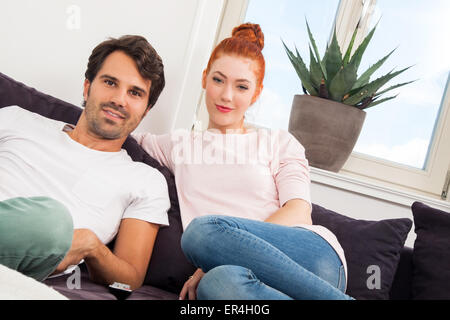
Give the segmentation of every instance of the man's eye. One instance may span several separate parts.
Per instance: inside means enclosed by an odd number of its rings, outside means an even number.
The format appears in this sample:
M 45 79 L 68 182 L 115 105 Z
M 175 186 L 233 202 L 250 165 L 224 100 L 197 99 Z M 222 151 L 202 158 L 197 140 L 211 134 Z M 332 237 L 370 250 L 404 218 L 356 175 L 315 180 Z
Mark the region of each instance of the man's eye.
M 116 84 L 111 80 L 106 79 L 104 82 L 109 86 L 112 86 Z
M 141 96 L 140 92 L 139 92 L 135 90 L 132 90 L 130 91 L 131 95 L 139 97 Z

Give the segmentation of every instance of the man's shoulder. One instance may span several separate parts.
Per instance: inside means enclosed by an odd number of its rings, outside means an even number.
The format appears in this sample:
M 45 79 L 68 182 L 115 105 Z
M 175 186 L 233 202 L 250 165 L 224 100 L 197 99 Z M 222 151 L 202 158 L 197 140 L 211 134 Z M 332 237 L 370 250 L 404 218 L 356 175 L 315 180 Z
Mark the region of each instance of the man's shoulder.
M 16 117 L 26 113 L 26 112 L 30 113 L 30 112 L 16 105 L 11 105 L 13 106 L 8 106 L 1 108 L 0 109 L 0 114 L 2 115 L 2 119 L 5 119 L 5 121 L 7 116 L 9 121 L 10 116 L 11 117 Z
M 166 179 L 164 175 L 158 170 L 144 163 L 140 162 L 132 162 L 132 165 L 127 169 L 125 173 L 125 177 L 129 191 L 134 195 L 141 199 L 154 199 L 155 196 L 159 197 L 168 198 L 169 190 L 168 184 Z
M 16 115 L 33 116 L 34 113 L 17 105 L 12 105 L 10 106 L 6 106 L 0 109 L 1 114 Z
M 128 172 L 132 178 L 143 182 L 156 182 L 160 181 L 165 183 L 166 180 L 163 174 L 157 169 L 150 166 L 142 162 L 134 161 L 130 158 L 128 164 L 129 168 L 130 168 Z
M 14 121 L 15 125 L 17 125 L 16 121 L 25 121 L 40 122 L 48 124 L 49 123 L 53 123 L 58 124 L 62 122 L 55 120 L 46 117 L 34 112 L 28 110 L 16 105 L 6 107 L 0 108 L 1 119 L 3 119 L 3 121 L 12 122 Z

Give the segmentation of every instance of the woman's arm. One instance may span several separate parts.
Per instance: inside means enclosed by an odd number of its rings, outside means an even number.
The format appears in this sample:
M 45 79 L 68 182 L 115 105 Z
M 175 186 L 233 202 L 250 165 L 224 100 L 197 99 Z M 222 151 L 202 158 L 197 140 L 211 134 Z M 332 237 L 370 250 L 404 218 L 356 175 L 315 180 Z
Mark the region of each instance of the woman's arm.
M 305 150 L 301 144 L 288 132 L 280 131 L 278 143 L 278 161 L 274 171 L 274 178 L 278 193 L 281 208 L 272 214 L 266 221 L 267 222 L 288 226 L 293 226 L 301 224 L 312 225 L 311 213 L 312 209 L 310 198 L 310 177 L 308 161 L 305 157 Z
M 200 281 L 204 275 L 205 274 L 202 270 L 202 269 L 198 268 L 194 274 L 186 281 L 181 291 L 179 296 L 179 300 L 184 300 L 188 297 L 188 300 L 196 300 L 196 292 Z
M 299 199 L 293 199 L 286 202 L 283 207 L 282 207 L 264 221 L 267 222 L 287 226 L 293 226 L 301 224 L 305 224 L 312 225 L 311 212 L 311 206 L 307 201 Z
M 162 165 L 168 168 L 173 172 L 173 164 L 171 160 L 172 145 L 171 142 L 171 134 L 160 135 L 156 135 L 149 133 L 133 133 L 132 136 L 138 143 L 149 155 L 155 159 Z

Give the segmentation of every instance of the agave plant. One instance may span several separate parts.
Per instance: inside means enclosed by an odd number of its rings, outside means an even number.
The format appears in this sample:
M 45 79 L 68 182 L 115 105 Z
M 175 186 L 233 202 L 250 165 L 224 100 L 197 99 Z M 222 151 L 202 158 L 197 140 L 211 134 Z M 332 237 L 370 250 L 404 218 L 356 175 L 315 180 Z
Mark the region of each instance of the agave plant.
M 372 29 L 356 50 L 352 56 L 351 55 L 357 33 L 356 27 L 351 40 L 344 56 L 343 56 L 337 40 L 336 31 L 335 29 L 331 43 L 327 47 L 323 59 L 321 59 L 318 51 L 317 46 L 307 21 L 306 22 L 310 43 L 310 64 L 309 71 L 297 50 L 295 55 L 283 42 L 286 52 L 298 75 L 301 81 L 304 93 L 339 102 L 361 109 L 366 109 L 382 103 L 397 97 L 397 95 L 385 98 L 380 97 L 389 91 L 411 83 L 412 81 L 398 84 L 381 91 L 379 91 L 388 81 L 410 68 L 410 66 L 397 72 L 392 71 L 385 75 L 375 80 L 371 81 L 371 77 L 391 55 L 395 49 L 373 65 L 358 77 L 358 70 L 364 53 L 368 45 L 372 38 L 377 26 Z

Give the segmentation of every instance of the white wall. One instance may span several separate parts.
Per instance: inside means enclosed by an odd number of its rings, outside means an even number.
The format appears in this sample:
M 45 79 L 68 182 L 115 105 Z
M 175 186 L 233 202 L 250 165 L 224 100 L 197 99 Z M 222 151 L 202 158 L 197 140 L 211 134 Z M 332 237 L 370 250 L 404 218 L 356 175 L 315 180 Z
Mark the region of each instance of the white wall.
M 165 65 L 166 87 L 157 103 L 140 126 L 139 130 L 148 130 L 154 133 L 168 132 L 177 127 L 190 127 L 201 92 L 201 73 L 206 63 L 214 42 L 217 27 L 223 8 L 223 0 L 129 0 L 125 1 L 49 0 L 15 0 L 0 3 L 0 72 L 41 91 L 77 105 L 81 105 L 83 81 L 89 55 L 96 45 L 109 37 L 116 37 L 126 34 L 138 34 L 144 36 L 155 48 L 163 59 Z

